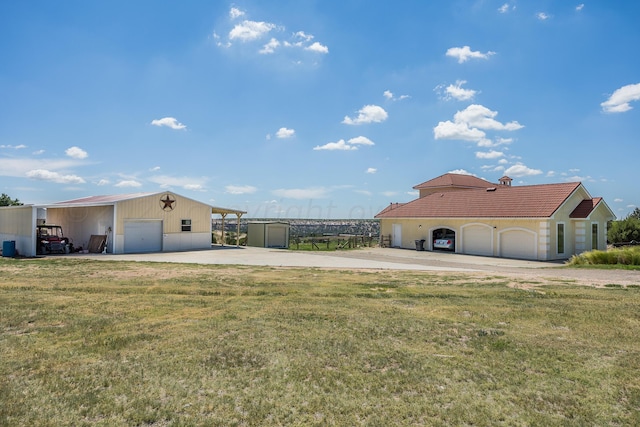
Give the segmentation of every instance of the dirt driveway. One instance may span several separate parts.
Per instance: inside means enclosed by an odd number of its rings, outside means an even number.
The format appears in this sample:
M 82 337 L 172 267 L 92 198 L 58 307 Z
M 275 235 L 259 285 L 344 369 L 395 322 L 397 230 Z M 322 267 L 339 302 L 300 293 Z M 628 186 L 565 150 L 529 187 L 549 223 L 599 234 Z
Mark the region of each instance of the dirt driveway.
M 450 274 L 455 271 L 473 276 L 494 276 L 510 278 L 515 282 L 534 285 L 551 284 L 577 284 L 601 287 L 607 285 L 640 286 L 640 271 L 580 269 L 565 267 L 563 262 L 543 262 L 463 255 L 450 253 L 406 250 L 391 248 L 366 248 L 358 250 L 327 252 L 306 252 L 252 247 L 214 246 L 211 250 L 116 255 L 91 254 L 71 256 L 100 260 L 111 260 L 210 264 L 329 268 L 336 269 L 375 269 L 429 271 L 433 274 Z

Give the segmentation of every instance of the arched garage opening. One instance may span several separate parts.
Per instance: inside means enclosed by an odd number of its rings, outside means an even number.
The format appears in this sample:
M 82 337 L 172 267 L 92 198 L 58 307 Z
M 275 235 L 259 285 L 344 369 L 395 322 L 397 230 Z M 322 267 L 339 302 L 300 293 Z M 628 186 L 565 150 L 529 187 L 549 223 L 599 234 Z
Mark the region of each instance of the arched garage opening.
M 438 228 L 432 229 L 430 242 L 432 250 L 437 250 L 444 251 L 455 252 L 456 242 L 456 234 L 455 230 L 445 227 Z

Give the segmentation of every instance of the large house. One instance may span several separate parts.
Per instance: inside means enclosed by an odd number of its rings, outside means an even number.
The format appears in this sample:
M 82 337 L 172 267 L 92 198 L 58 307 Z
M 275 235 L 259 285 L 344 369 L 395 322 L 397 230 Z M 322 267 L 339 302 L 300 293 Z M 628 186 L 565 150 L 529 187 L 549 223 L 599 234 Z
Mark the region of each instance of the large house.
M 537 260 L 560 260 L 593 249 L 606 249 L 607 223 L 616 217 L 601 197 L 593 198 L 580 182 L 517 186 L 512 186 L 512 179 L 506 176 L 502 177 L 497 184 L 469 175 L 448 173 L 412 187 L 419 191 L 419 198 L 407 203 L 392 203 L 375 216 L 380 222 L 380 233 L 392 247 L 434 250 L 434 240 L 445 239 L 450 243 L 446 249 L 465 254 Z

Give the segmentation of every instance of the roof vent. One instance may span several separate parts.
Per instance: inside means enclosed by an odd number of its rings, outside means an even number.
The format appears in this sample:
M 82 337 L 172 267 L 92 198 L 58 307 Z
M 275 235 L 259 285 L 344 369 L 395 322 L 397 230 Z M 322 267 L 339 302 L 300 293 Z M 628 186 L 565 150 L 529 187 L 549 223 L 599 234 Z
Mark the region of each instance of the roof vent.
M 492 192 L 496 191 L 496 187 L 490 187 L 485 190 L 488 192 Z

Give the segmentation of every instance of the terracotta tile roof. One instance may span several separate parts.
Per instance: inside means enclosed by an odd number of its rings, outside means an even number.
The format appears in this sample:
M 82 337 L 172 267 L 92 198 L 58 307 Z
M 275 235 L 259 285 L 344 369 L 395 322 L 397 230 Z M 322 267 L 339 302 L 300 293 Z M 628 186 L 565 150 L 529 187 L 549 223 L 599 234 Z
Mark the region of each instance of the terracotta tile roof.
M 111 204 L 116 202 L 138 198 L 160 193 L 130 193 L 132 194 L 108 195 L 96 196 L 92 196 L 60 202 L 55 203 L 55 205 L 79 205 L 102 204 Z
M 449 187 L 480 188 L 485 188 L 497 185 L 491 182 L 469 175 L 448 173 L 417 185 L 412 188 L 419 190 L 423 189 Z
M 485 218 L 489 217 L 500 218 L 539 218 L 550 217 L 562 204 L 582 183 L 576 182 L 512 187 L 508 186 L 492 185 L 487 188 L 448 192 L 438 192 L 395 207 L 391 205 L 376 215 L 375 218 L 449 218 L 453 217 L 466 218 Z
M 570 214 L 570 218 L 587 218 L 600 202 L 603 199 L 600 197 L 596 198 L 584 200 L 574 209 L 574 211 Z

